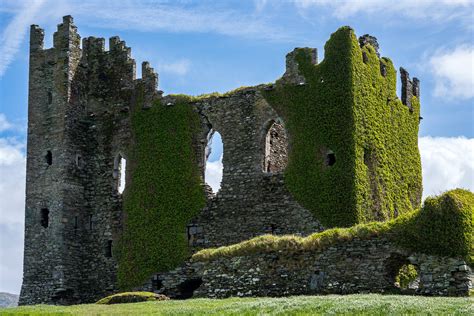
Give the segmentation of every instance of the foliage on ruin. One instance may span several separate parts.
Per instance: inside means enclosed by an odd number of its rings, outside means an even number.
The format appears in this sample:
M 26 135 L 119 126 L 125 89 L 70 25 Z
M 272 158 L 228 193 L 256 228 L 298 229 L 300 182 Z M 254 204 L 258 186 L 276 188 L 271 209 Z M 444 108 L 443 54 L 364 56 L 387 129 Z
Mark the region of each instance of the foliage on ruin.
M 395 278 L 395 282 L 398 284 L 401 289 L 407 289 L 413 281 L 415 281 L 418 277 L 418 273 L 415 266 L 411 264 L 405 264 L 399 269 L 398 273 Z
M 193 145 L 193 138 L 200 126 L 199 116 L 189 104 L 189 99 L 184 97 L 176 97 L 176 104 L 167 107 L 158 102 L 148 110 L 141 110 L 140 100 L 132 113 L 131 123 L 133 134 L 133 144 L 129 150 L 127 167 L 131 178 L 124 192 L 123 206 L 125 215 L 124 229 L 116 251 L 119 265 L 118 272 L 118 284 L 121 289 L 129 289 L 142 284 L 155 272 L 172 270 L 189 256 L 186 234 L 186 226 L 205 204 L 205 199 Z
M 420 159 L 417 145 L 419 102 L 414 98 L 412 111 L 397 98 L 395 93 L 396 73 L 390 60 L 386 58 L 379 59 L 371 46 L 360 47 L 352 29 L 343 27 L 333 34 L 325 46 L 325 58 L 319 65 L 312 65 L 309 50 L 300 49 L 296 56 L 300 74 L 304 76 L 305 82 L 299 85 L 278 81 L 273 91 L 263 91 L 265 97 L 283 118 L 292 140 L 288 166 L 285 172 L 285 183 L 297 201 L 312 212 L 327 227 L 345 227 L 364 222 L 390 219 L 403 212 L 408 212 L 418 207 L 421 191 L 421 174 Z M 329 151 L 335 153 L 336 161 L 333 166 L 325 166 L 326 156 Z M 387 75 L 382 76 L 380 69 L 382 63 L 387 69 Z M 361 51 L 367 52 L 368 61 L 364 63 Z
M 284 236 L 264 235 L 236 244 L 223 247 L 202 250 L 192 256 L 194 261 L 207 261 L 222 257 L 229 257 L 242 256 L 276 251 L 289 253 L 301 251 L 320 251 L 329 247 L 356 239 L 367 240 L 379 237 L 386 238 L 403 248 L 422 253 L 454 257 L 461 257 L 472 263 L 474 251 L 473 247 L 474 229 L 473 219 L 474 215 L 474 193 L 461 189 L 456 189 L 445 193 L 437 197 L 427 198 L 422 208 L 402 215 L 397 218 L 384 222 L 370 222 L 347 228 L 336 228 L 330 229 L 304 237 L 289 235 Z

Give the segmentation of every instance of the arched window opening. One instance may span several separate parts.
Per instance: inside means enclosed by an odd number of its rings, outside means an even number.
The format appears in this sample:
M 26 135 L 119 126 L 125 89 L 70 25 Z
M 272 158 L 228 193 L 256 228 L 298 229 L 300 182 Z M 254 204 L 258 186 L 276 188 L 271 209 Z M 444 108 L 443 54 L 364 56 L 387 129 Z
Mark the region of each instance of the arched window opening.
M 263 171 L 275 173 L 283 171 L 286 168 L 288 160 L 288 138 L 284 127 L 281 123 L 273 122 L 268 129 L 266 133 L 265 140 L 265 154 L 263 166 Z
M 42 208 L 40 214 L 41 216 L 40 223 L 42 227 L 47 228 L 49 225 L 49 209 L 47 208 Z
M 333 166 L 336 162 L 336 157 L 333 151 L 332 150 L 328 150 L 326 154 L 326 158 L 325 162 L 326 166 Z
M 45 160 L 48 165 L 52 165 L 52 152 L 49 150 L 48 150 L 45 156 Z
M 223 144 L 221 136 L 217 131 L 211 130 L 209 133 L 208 142 L 205 151 L 205 157 L 206 161 L 205 168 L 205 181 L 212 189 L 216 194 L 220 189 L 222 179 L 223 169 L 222 159 L 223 155 Z
M 126 159 L 124 158 L 119 154 L 114 160 L 114 164 L 113 177 L 117 180 L 116 184 L 118 193 L 122 194 L 125 188 L 126 182 Z

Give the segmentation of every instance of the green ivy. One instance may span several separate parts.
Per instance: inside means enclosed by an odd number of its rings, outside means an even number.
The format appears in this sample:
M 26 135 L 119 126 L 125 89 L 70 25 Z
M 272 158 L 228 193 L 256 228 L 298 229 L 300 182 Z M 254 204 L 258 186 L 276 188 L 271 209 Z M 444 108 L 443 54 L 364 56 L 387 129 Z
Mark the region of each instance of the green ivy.
M 474 263 L 474 195 L 471 191 L 460 189 L 449 191 L 438 197 L 430 197 L 426 199 L 422 208 L 414 213 L 412 217 L 403 217 L 399 220 L 401 224 L 395 225 L 390 235 L 394 241 L 404 247 L 414 251 L 438 255 L 455 257 L 460 256 L 466 258 L 469 262 Z
M 413 98 L 413 112 L 398 100 L 395 93 L 396 73 L 390 60 L 385 58 L 379 60 L 371 46 L 363 47 L 369 59 L 365 64 L 362 59 L 362 51 L 352 29 L 344 27 L 333 33 L 325 46 L 325 58 L 319 65 L 312 65 L 309 50 L 299 49 L 295 57 L 301 74 L 305 77 L 305 85 L 288 84 L 284 80 L 278 81 L 273 91 L 262 91 L 266 99 L 282 117 L 291 136 L 291 147 L 288 165 L 285 172 L 285 183 L 295 199 L 308 209 L 327 227 L 344 227 L 373 220 L 386 220 L 419 207 L 421 192 L 421 166 L 417 143 L 419 115 L 419 101 Z M 337 162 L 332 166 L 325 166 L 326 154 L 330 151 L 334 152 Z M 382 76 L 380 70 L 380 62 L 387 67 L 387 76 Z
M 395 282 L 398 283 L 398 284 L 401 289 L 407 289 L 411 282 L 415 281 L 418 277 L 418 273 L 415 266 L 411 264 L 405 264 L 399 269 L 398 273 L 395 278 Z
M 201 183 L 198 166 L 193 148 L 193 139 L 200 127 L 199 117 L 189 103 L 189 99 L 179 96 L 174 106 L 165 106 L 158 102 L 151 109 L 141 110 L 140 101 L 133 111 L 131 121 L 134 142 L 129 151 L 127 159 L 127 168 L 131 178 L 124 193 L 123 205 L 125 216 L 124 229 L 116 251 L 119 265 L 118 272 L 118 284 L 121 289 L 128 289 L 141 285 L 155 272 L 171 270 L 180 264 L 190 255 L 186 237 L 186 226 L 193 217 L 197 215 L 205 204 L 205 198 Z
M 204 261 L 213 260 L 220 257 L 230 257 L 250 255 L 255 253 L 276 252 L 283 252 L 287 253 L 305 251 L 319 251 L 342 243 L 346 243 L 354 239 L 367 240 L 383 237 L 402 248 L 416 252 L 442 256 L 459 257 L 466 259 L 470 264 L 474 263 L 474 193 L 461 189 L 455 189 L 447 192 L 437 197 L 428 198 L 421 209 L 406 213 L 395 219 L 383 222 L 372 222 L 360 224 L 347 228 L 333 228 L 304 237 L 289 235 L 284 236 L 264 235 L 233 245 L 217 248 L 203 249 L 192 256 L 195 261 Z

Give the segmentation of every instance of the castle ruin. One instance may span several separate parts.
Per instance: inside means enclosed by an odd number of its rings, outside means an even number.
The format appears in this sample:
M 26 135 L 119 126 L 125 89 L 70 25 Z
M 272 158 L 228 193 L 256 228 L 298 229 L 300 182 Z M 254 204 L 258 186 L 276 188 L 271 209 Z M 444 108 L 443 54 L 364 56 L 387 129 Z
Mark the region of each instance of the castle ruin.
M 229 246 L 265 234 L 306 236 L 332 227 L 346 227 L 371 221 L 386 221 L 420 207 L 422 187 L 421 187 L 421 167 L 417 144 L 419 122 L 419 81 L 400 68 L 402 91 L 400 101 L 395 93 L 396 73 L 390 60 L 378 57 L 378 45 L 374 37 L 364 36 L 357 40 L 351 28 L 337 30 L 325 46 L 325 59 L 319 64 L 316 49 L 298 48 L 286 56 L 286 72 L 274 83 L 238 89 L 222 95 L 195 97 L 165 95 L 158 89 L 158 76 L 146 61 L 142 65 L 142 78 L 137 79 L 130 48 L 116 36 L 109 39 L 109 50 L 105 50 L 105 39 L 92 37 L 81 39 L 70 15 L 65 17 L 54 34 L 53 48 L 43 48 L 44 30 L 32 24 L 30 39 L 24 279 L 19 304 L 54 303 L 63 304 L 90 302 L 122 289 L 139 288 L 183 298 L 196 294 L 218 298 L 231 295 L 289 295 L 310 293 L 349 293 L 358 291 L 387 291 L 386 271 L 371 266 L 383 267 L 395 252 L 404 260 L 438 262 L 438 266 L 455 266 L 462 278 L 465 264 L 458 261 L 433 260 L 396 250 L 388 241 L 355 241 L 353 246 L 344 246 L 350 257 L 370 271 L 377 284 L 370 283 L 370 273 L 345 286 L 326 282 L 333 263 L 339 270 L 338 258 L 344 257 L 336 248 L 325 257 L 317 259 L 321 267 L 304 270 L 302 266 L 313 266 L 312 255 L 299 254 L 299 259 L 284 259 L 280 266 L 289 273 L 275 272 L 275 267 L 260 271 L 271 271 L 264 284 L 258 281 L 266 278 L 249 273 L 245 278 L 224 279 L 224 275 L 253 271 L 258 262 L 279 260 L 271 253 L 238 264 L 234 261 L 214 261 L 210 268 L 188 260 L 194 252 L 212 247 Z M 215 193 L 203 181 L 210 140 L 218 131 L 224 144 L 222 189 Z M 126 160 L 126 186 L 124 191 L 119 190 L 122 161 Z M 349 268 L 342 274 L 349 279 L 354 262 L 342 258 L 339 262 Z M 433 289 L 435 281 L 425 280 L 426 288 Z M 281 283 L 269 277 L 270 274 L 278 273 Z M 285 289 L 270 284 L 288 284 Z M 215 287 L 229 285 L 216 293 Z M 422 269 L 429 270 L 433 267 L 425 264 Z M 446 295 L 443 286 L 439 294 Z

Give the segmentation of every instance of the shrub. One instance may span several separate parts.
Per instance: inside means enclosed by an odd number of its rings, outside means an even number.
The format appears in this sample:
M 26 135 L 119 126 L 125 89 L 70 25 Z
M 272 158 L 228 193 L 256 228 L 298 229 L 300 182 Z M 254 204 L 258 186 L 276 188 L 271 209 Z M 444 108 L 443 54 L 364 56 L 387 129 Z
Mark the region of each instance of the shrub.
M 170 300 L 167 296 L 161 294 L 157 294 L 150 292 L 123 292 L 125 293 L 120 293 L 108 296 L 96 302 L 96 304 L 117 304 L 132 303 L 150 301 L 157 301 Z
M 395 276 L 395 281 L 399 286 L 402 289 L 407 289 L 411 283 L 417 279 L 418 275 L 418 273 L 415 266 L 411 264 L 404 264 L 400 269 L 396 277 Z

